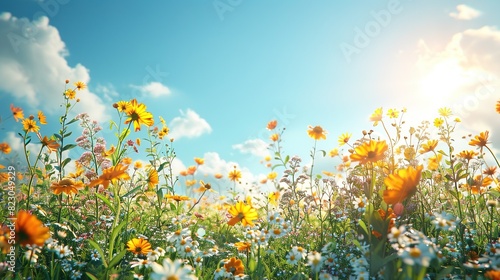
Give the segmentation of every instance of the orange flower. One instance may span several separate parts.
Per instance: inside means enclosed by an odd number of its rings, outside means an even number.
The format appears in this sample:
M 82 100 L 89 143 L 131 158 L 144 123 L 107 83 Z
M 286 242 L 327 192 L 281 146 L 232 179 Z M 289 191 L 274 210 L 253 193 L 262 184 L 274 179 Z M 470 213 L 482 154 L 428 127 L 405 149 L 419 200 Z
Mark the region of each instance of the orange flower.
M 223 178 L 223 175 L 219 173 L 217 173 L 213 176 L 217 179 L 219 179 Z
M 42 111 L 38 111 L 38 118 L 41 124 L 45 124 L 43 125 L 47 124 L 46 117 L 43 113 Z
M 257 219 L 258 218 L 257 211 L 249 205 L 246 204 L 240 201 L 235 205 L 233 206 L 228 210 L 229 214 L 233 216 L 228 222 L 229 225 L 233 226 L 237 223 L 241 221 L 243 225 L 244 226 L 248 225 L 253 226 L 253 220 Z
M 77 194 L 79 189 L 80 189 L 84 188 L 84 184 L 80 181 L 76 182 L 72 179 L 68 178 L 64 178 L 58 182 L 53 182 L 51 186 L 51 188 L 54 194 L 57 195 L 62 193 L 66 193 L 68 195 L 73 194 L 71 193 Z
M 272 140 L 274 142 L 278 141 L 279 137 L 279 134 L 275 133 L 270 136 L 270 140 Z
M 167 199 L 171 199 L 177 201 L 177 202 L 189 200 L 190 198 L 188 196 L 172 195 L 169 194 L 165 196 Z
M 140 254 L 142 255 L 146 255 L 147 253 L 152 251 L 151 245 L 148 241 L 143 238 L 134 238 L 127 242 L 127 250 L 131 252 L 136 255 Z
M 464 151 L 466 150 L 462 151 L 457 155 L 460 157 L 469 161 L 470 160 L 472 160 L 476 155 L 477 157 L 478 153 L 474 151 L 470 150 Z
M 237 249 L 240 252 L 249 252 L 251 248 L 251 243 L 249 242 L 237 242 L 233 244 Z
M 15 235 L 16 243 L 21 244 L 21 246 L 34 245 L 43 246 L 46 239 L 50 238 L 49 228 L 45 227 L 41 221 L 35 216 L 28 212 L 24 210 L 20 210 L 17 214 L 17 218 L 15 224 Z
M 267 128 L 268 130 L 272 130 L 276 128 L 277 124 L 277 120 L 273 120 L 269 122 L 268 121 Z
M 387 144 L 385 140 L 381 141 L 370 140 L 369 142 L 365 142 L 354 149 L 354 153 L 350 155 L 351 161 L 359 162 L 360 164 L 364 164 L 368 162 L 375 162 L 383 159 L 388 148 Z
M 496 112 L 500 114 L 500 99 L 498 102 L 497 100 L 496 107 Z
M 495 175 L 497 168 L 497 166 L 491 166 L 487 168 L 483 171 L 484 176 L 485 175 L 491 176 Z
M 197 168 L 196 166 L 189 166 L 187 169 L 187 173 L 188 175 L 192 175 L 196 172 Z
M 428 161 L 428 169 L 433 171 L 437 170 L 442 159 L 442 154 L 436 154 L 438 155 L 429 158 Z
M 87 186 L 92 187 L 97 186 L 101 184 L 105 187 L 103 188 L 108 188 L 109 184 L 111 183 L 115 184 L 118 179 L 129 180 L 130 178 L 129 174 L 126 172 L 128 167 L 128 166 L 123 165 L 119 164 L 103 170 L 103 174 L 97 179 L 94 180 Z
M 14 106 L 12 103 L 10 106 L 10 109 L 16 122 L 18 122 L 19 119 L 24 119 L 23 111 L 22 109 L 18 107 L 14 107 Z
M 426 143 L 422 144 L 421 149 L 419 151 L 420 154 L 423 154 L 434 150 L 436 147 L 438 143 L 438 140 L 428 140 Z
M 326 136 L 327 132 L 320 126 L 314 126 L 316 127 L 309 126 L 307 132 L 310 137 L 315 140 L 326 140 Z
M 244 273 L 244 268 L 245 268 L 241 260 L 233 257 L 226 263 L 224 265 L 225 270 L 233 275 L 238 275 Z
M 202 158 L 195 157 L 194 160 L 198 165 L 203 165 L 204 163 L 204 159 Z
M 46 147 L 48 148 L 50 152 L 57 152 L 57 151 L 60 146 L 60 145 L 56 140 L 52 139 L 50 139 L 46 136 L 45 135 L 41 141 L 42 146 Z
M 9 154 L 11 152 L 11 148 L 9 144 L 5 142 L 4 143 L 0 143 L 0 151 L 5 154 Z
M 232 181 L 239 181 L 240 178 L 241 180 L 241 176 L 242 176 L 240 171 L 235 169 L 231 171 L 230 171 L 228 175 L 228 178 Z
M 486 132 L 481 132 L 480 134 L 475 136 L 473 140 L 472 138 L 469 143 L 469 145 L 474 146 L 483 147 L 487 145 L 488 138 L 489 134 L 489 131 L 484 131 Z
M 405 169 L 401 169 L 397 170 L 397 173 L 392 174 L 385 178 L 384 182 L 386 186 L 386 190 L 384 190 L 383 194 L 383 198 L 386 203 L 394 205 L 395 204 L 402 201 L 411 196 L 416 192 L 416 188 L 420 181 L 423 166 L 419 165 L 416 169 L 411 166 Z

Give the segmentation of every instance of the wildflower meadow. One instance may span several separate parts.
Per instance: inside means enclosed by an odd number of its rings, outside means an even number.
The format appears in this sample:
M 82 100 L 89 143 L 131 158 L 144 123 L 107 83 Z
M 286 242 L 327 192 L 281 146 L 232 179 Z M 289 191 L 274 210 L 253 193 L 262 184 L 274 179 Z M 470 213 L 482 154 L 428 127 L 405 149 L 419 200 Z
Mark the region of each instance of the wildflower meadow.
M 173 171 L 173 161 L 184 151 L 175 149 L 166 120 L 147 111 L 147 100 L 121 100 L 105 105 L 116 109 L 115 117 L 106 123 L 98 123 L 77 105 L 87 84 L 67 80 L 61 93 L 59 118 L 49 120 L 42 111 L 28 112 L 10 103 L 10 113 L 15 125 L 24 153 L 15 155 L 10 143 L 0 143 L 1 159 L 1 176 L 0 279 L 315 279 L 500 279 L 499 199 L 500 193 L 499 164 L 487 131 L 464 137 L 455 133 L 462 121 L 448 108 L 440 108 L 434 119 L 423 119 L 415 126 L 406 125 L 406 109 L 375 107 L 364 131 L 353 131 L 340 134 L 337 147 L 327 150 L 317 149 L 317 144 L 333 137 L 334 129 L 315 124 L 304 128 L 303 136 L 311 141 L 311 147 L 283 148 L 288 133 L 283 124 L 273 119 L 261 125 L 269 131 L 268 146 L 270 156 L 262 160 L 269 172 L 265 181 L 274 187 L 251 195 L 239 193 L 237 187 L 243 175 L 237 166 L 227 174 L 216 174 L 210 182 L 197 179 L 198 167 L 204 164 L 204 158 L 194 158 L 191 166 L 178 173 Z M 59 130 L 43 135 L 40 128 L 49 123 L 59 123 Z M 314 165 L 321 158 L 332 162 L 330 171 L 321 170 Z M 500 101 L 482 110 L 500 111 Z M 295 154 L 309 152 L 310 158 L 301 158 Z

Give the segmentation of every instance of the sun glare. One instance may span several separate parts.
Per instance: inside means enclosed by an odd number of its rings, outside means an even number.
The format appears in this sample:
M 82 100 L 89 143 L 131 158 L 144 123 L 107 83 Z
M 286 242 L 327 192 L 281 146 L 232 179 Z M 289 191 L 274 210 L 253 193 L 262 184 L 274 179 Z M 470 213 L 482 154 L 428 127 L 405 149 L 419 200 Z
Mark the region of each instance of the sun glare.
M 449 59 L 441 62 L 430 68 L 430 70 L 427 75 L 426 74 L 421 82 L 421 91 L 423 95 L 439 100 L 448 99 L 465 83 L 465 77 L 464 70 L 455 59 Z

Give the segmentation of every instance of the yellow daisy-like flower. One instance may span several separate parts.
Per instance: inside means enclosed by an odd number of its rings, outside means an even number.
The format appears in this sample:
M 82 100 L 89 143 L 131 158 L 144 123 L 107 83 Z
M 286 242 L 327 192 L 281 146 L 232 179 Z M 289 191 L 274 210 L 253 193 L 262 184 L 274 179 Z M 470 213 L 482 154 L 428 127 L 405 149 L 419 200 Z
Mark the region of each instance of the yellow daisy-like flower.
M 416 152 L 414 148 L 414 147 L 409 146 L 411 147 L 406 147 L 404 151 L 404 155 L 405 159 L 409 161 L 415 158 Z
M 54 194 L 57 195 L 62 193 L 66 193 L 68 195 L 72 194 L 77 194 L 79 190 L 84 188 L 84 184 L 80 181 L 76 182 L 72 179 L 68 178 L 64 178 L 58 182 L 53 182 L 51 186 L 51 188 Z
M 443 107 L 438 110 L 439 115 L 443 117 L 447 117 L 451 115 L 452 113 L 451 109 L 446 107 Z
M 125 101 L 118 101 L 116 104 L 116 109 L 120 112 L 125 112 L 129 104 L 129 102 Z
M 91 187 L 97 186 L 101 184 L 105 187 L 103 188 L 108 188 L 110 183 L 114 183 L 118 181 L 118 179 L 129 180 L 130 178 L 129 173 L 128 175 L 127 170 L 128 166 L 119 164 L 103 170 L 103 174 L 97 179 L 94 180 L 90 182 L 88 186 Z
M 23 126 L 23 130 L 27 132 L 35 132 L 35 133 L 39 131 L 39 127 L 37 125 L 36 121 L 30 118 L 27 118 L 22 121 Z
M 459 157 L 464 159 L 468 161 L 473 159 L 476 156 L 478 156 L 478 153 L 474 151 L 470 150 L 463 150 L 465 151 L 461 151 L 458 155 Z
M 329 155 L 330 157 L 334 157 L 339 155 L 338 150 L 339 149 L 335 148 L 329 151 Z
M 43 113 L 42 111 L 38 111 L 38 118 L 40 123 L 45 125 L 46 123 L 47 125 L 46 117 Z
M 237 249 L 240 252 L 249 252 L 251 248 L 251 243 L 249 242 L 237 242 L 233 244 Z
M 500 99 L 498 102 L 497 100 L 496 107 L 496 112 L 500 114 Z
M 86 84 L 80 81 L 78 81 L 74 83 L 75 86 L 78 91 L 79 89 L 79 91 L 84 89 L 87 88 Z
M 411 166 L 405 169 L 399 169 L 396 173 L 392 174 L 385 178 L 384 182 L 387 188 L 383 193 L 383 198 L 386 203 L 394 205 L 395 204 L 402 201 L 411 196 L 416 192 L 416 188 L 420 181 L 423 166 L 419 165 L 416 169 Z
M 46 239 L 50 238 L 49 228 L 44 226 L 42 222 L 35 216 L 24 210 L 20 210 L 17 214 L 15 225 L 15 234 L 16 244 L 20 244 L 22 246 L 30 245 L 34 245 L 43 246 Z
M 177 202 L 186 201 L 190 199 L 188 196 L 172 195 L 169 194 L 165 196 L 167 199 L 171 199 L 177 201 Z
M 399 111 L 396 109 L 388 109 L 387 116 L 389 116 L 389 118 L 394 119 L 395 119 L 399 117 Z
M 307 132 L 309 136 L 310 137 L 315 140 L 326 140 L 326 136 L 327 132 L 320 126 L 313 126 L 315 127 L 309 126 Z
M 420 154 L 423 154 L 434 150 L 436 147 L 438 143 L 438 140 L 428 140 L 426 143 L 422 144 L 421 149 L 419 151 Z
M 440 127 L 443 125 L 444 121 L 442 118 L 435 118 L 434 122 L 433 122 L 435 127 L 439 128 Z
M 147 126 L 152 126 L 154 123 L 153 115 L 151 113 L 147 112 L 146 111 L 146 107 L 143 103 L 138 103 L 136 99 L 134 99 L 129 102 L 125 111 L 129 118 L 125 121 L 125 125 L 131 122 L 134 124 L 134 128 L 135 132 L 140 130 L 140 125 L 143 124 Z
M 428 169 L 432 171 L 438 170 L 438 168 L 442 159 L 442 154 L 436 154 L 438 155 L 433 156 L 428 159 Z
M 230 171 L 228 175 L 228 178 L 232 181 L 237 182 L 235 181 L 239 181 L 239 178 L 240 180 L 242 176 L 240 171 L 235 169 L 231 171 Z
M 14 107 L 14 106 L 13 104 L 10 105 L 10 109 L 14 118 L 17 123 L 19 119 L 20 120 L 24 119 L 23 111 L 22 109 L 18 107 Z
M 374 122 L 373 125 L 373 126 L 377 126 L 379 121 L 383 120 L 382 119 L 383 114 L 383 110 L 381 106 L 379 109 L 378 107 L 370 117 L 369 120 Z
M 349 141 L 352 136 L 352 134 L 350 133 L 343 133 L 343 134 L 339 136 L 338 140 L 339 146 L 341 146 L 345 145 Z
M 388 149 L 388 146 L 385 140 L 381 141 L 370 140 L 369 142 L 365 142 L 354 149 L 354 153 L 350 155 L 350 159 L 355 162 L 359 162 L 359 164 L 364 164 L 368 162 L 375 162 L 381 160 L 385 157 L 385 153 Z
M 488 143 L 489 131 L 483 131 L 485 132 L 481 132 L 478 136 L 477 134 L 473 139 L 470 140 L 469 145 L 473 146 L 482 147 L 486 146 Z
M 146 180 L 148 185 L 148 187 L 149 189 L 153 189 L 159 182 L 159 177 L 157 172 L 155 169 L 151 168 L 148 172 L 148 176 Z
M 75 99 L 76 95 L 76 92 L 72 89 L 66 89 L 66 91 L 64 93 L 66 97 L 66 98 L 71 99 L 69 100 Z
M 228 211 L 231 216 L 232 214 L 232 217 L 228 222 L 229 225 L 233 226 L 237 223 L 241 221 L 243 225 L 244 226 L 248 225 L 252 226 L 254 225 L 253 220 L 256 220 L 258 217 L 257 211 L 249 205 L 246 204 L 240 201 L 235 205 L 231 207 Z
M 194 160 L 198 165 L 203 165 L 204 163 L 204 159 L 202 158 L 195 157 Z
M 277 175 L 278 175 L 277 172 L 273 171 L 274 172 L 270 172 L 267 176 L 268 179 L 272 180 L 276 179 Z
M 127 250 L 131 252 L 136 255 L 146 255 L 147 253 L 152 251 L 151 245 L 148 241 L 143 238 L 134 238 L 127 242 Z
M 274 142 L 278 141 L 279 137 L 279 134 L 275 133 L 270 136 L 270 140 L 272 140 Z

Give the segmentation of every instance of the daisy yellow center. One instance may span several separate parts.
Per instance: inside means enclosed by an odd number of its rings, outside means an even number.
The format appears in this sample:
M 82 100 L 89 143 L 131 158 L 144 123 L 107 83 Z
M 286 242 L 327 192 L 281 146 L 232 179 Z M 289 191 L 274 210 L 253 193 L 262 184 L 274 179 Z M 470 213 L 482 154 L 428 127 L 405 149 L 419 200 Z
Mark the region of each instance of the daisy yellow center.
M 417 258 L 421 256 L 421 251 L 417 248 L 414 248 L 410 249 L 410 256 L 414 258 Z
M 180 280 L 180 278 L 178 276 L 174 275 L 170 276 L 166 279 L 169 280 Z

